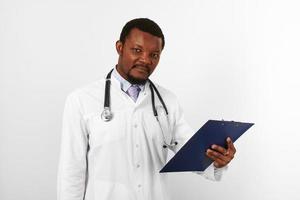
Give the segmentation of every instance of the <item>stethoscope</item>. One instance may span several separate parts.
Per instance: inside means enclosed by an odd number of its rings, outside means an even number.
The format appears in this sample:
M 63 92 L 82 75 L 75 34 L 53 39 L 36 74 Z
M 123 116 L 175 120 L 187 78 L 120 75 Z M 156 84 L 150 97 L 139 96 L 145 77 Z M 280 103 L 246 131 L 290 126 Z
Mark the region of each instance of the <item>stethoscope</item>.
M 156 87 L 152 82 L 152 81 L 148 79 L 151 93 L 151 96 L 152 108 L 155 119 L 156 118 L 162 133 L 163 139 L 163 148 L 169 148 L 169 149 L 177 145 L 178 143 L 179 142 L 175 141 L 174 135 L 172 130 L 172 137 L 169 145 L 166 141 L 166 140 L 164 132 L 159 119 L 157 110 L 155 106 L 155 101 L 154 92 L 155 92 L 158 98 L 164 109 L 168 125 L 169 131 L 170 129 L 170 128 L 168 116 L 168 111 L 166 106 L 161 96 Z M 113 113 L 111 112 L 110 103 L 110 91 L 111 79 L 111 75 L 113 71 L 113 69 L 107 74 L 106 78 L 105 87 L 104 105 L 104 109 L 102 112 L 101 117 L 104 122 L 107 122 L 111 121 L 113 117 Z

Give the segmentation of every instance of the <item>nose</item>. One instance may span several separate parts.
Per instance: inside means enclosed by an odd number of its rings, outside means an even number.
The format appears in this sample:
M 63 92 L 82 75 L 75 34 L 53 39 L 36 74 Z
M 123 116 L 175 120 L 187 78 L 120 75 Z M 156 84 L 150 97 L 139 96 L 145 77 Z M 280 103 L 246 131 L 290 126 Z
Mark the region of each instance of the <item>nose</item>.
M 144 63 L 146 65 L 151 65 L 152 63 L 152 61 L 148 53 L 145 52 L 144 51 L 140 57 L 140 61 Z

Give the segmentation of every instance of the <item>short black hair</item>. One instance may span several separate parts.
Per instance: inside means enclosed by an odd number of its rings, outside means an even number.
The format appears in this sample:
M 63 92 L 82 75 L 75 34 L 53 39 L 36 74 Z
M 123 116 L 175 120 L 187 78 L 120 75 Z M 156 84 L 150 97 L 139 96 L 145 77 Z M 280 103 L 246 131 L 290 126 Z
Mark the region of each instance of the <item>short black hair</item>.
M 158 37 L 162 39 L 162 49 L 164 48 L 165 42 L 164 36 L 162 31 L 158 24 L 151 20 L 147 18 L 135 18 L 137 19 L 130 20 L 130 21 L 126 23 L 121 32 L 119 40 L 124 44 L 125 42 L 126 37 L 129 35 L 131 30 L 135 28 L 136 28 L 142 31 Z

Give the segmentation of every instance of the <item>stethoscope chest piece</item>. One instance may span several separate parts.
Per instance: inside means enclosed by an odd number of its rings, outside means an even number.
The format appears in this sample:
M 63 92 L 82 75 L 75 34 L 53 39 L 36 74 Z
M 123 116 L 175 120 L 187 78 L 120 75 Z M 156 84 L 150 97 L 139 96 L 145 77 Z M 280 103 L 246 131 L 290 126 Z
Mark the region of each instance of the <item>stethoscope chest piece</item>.
M 105 122 L 111 121 L 113 117 L 113 115 L 109 107 L 104 107 L 104 111 L 103 109 L 101 116 L 101 119 Z

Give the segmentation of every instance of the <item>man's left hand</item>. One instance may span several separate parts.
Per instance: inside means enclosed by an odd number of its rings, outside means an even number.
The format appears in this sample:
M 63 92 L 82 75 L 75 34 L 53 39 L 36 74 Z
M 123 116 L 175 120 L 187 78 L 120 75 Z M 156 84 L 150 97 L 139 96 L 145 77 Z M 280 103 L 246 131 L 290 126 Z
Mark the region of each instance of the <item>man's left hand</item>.
M 216 168 L 220 168 L 226 166 L 234 157 L 235 152 L 236 154 L 236 150 L 231 139 L 229 137 L 226 139 L 227 145 L 227 149 L 224 148 L 220 146 L 213 144 L 211 148 L 213 149 L 207 149 L 206 155 L 214 161 L 214 165 Z

